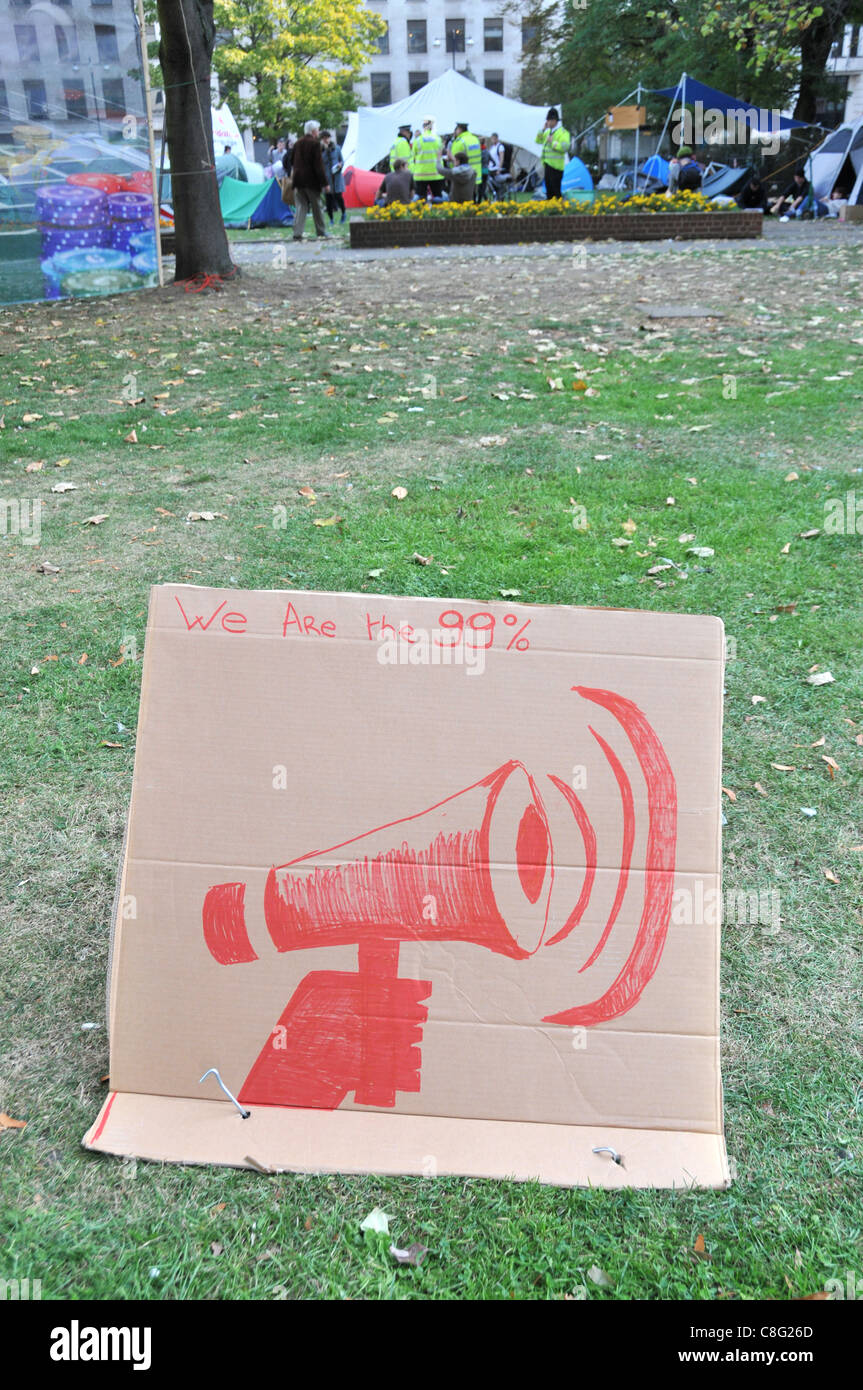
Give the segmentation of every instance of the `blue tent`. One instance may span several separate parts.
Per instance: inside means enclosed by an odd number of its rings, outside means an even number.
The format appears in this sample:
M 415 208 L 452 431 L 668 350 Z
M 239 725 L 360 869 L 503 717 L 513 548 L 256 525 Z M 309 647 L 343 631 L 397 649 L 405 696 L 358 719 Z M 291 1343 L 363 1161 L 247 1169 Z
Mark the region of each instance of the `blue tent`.
M 574 156 L 566 164 L 563 175 L 561 188 L 564 195 L 578 190 L 593 191 L 593 181 L 587 168 L 580 158 Z
M 669 163 L 660 155 L 654 154 L 643 162 L 640 172 L 649 177 L 657 179 L 666 184 L 667 184 L 669 175 Z
M 293 208 L 282 201 L 280 186 L 278 180 L 272 179 L 267 181 L 262 198 L 251 215 L 250 224 L 251 228 L 263 226 L 290 224 L 293 220 Z
M 745 123 L 749 131 L 761 129 L 763 133 L 775 133 L 776 128 L 772 119 L 773 113 L 765 109 L 754 108 L 747 102 L 710 87 L 684 73 L 676 86 L 663 89 L 654 89 L 654 94 L 676 102 L 690 104 L 701 101 L 705 110 L 711 108 L 725 112 L 743 110 L 748 114 Z M 779 120 L 779 129 L 785 131 L 806 126 L 805 122 L 782 116 Z M 754 116 L 754 120 L 749 119 L 749 112 Z

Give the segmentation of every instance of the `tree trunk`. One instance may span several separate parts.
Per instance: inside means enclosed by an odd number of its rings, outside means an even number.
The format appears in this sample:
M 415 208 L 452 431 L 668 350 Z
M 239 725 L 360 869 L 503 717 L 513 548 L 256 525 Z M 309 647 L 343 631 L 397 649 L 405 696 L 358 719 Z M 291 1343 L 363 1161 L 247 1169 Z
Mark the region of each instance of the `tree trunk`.
M 825 5 L 822 14 L 811 22 L 801 35 L 801 68 L 798 95 L 793 115 L 795 119 L 809 122 L 815 120 L 817 99 L 820 94 L 830 52 L 834 41 L 843 31 L 849 5 L 839 2 Z
M 215 43 L 214 0 L 158 0 L 158 18 L 161 32 L 159 56 L 165 84 L 165 125 L 171 168 L 171 182 L 176 234 L 176 281 L 203 275 L 235 274 L 221 212 L 214 158 L 210 90 L 211 58 Z

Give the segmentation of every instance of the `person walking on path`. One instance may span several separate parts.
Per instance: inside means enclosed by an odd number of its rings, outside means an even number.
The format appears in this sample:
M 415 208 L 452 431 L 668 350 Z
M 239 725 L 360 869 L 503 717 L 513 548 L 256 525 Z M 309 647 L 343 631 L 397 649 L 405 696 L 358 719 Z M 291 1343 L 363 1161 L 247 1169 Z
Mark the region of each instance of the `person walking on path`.
M 341 149 L 329 131 L 322 131 L 320 135 L 324 168 L 329 185 L 329 190 L 326 194 L 326 209 L 331 225 L 333 224 L 335 211 L 340 208 L 342 225 L 348 220 L 344 199 L 343 155 Z
M 327 239 L 330 234 L 326 231 L 320 199 L 322 193 L 331 192 L 324 166 L 319 135 L 321 125 L 316 121 L 310 120 L 305 123 L 303 135 L 296 142 L 292 149 L 291 174 L 294 188 L 295 208 L 293 226 L 293 241 L 302 241 L 305 222 L 308 212 L 312 212 L 316 232 L 318 239 Z
M 560 198 L 563 172 L 568 155 L 571 139 L 570 133 L 561 125 L 559 114 L 556 108 L 550 108 L 544 125 L 536 137 L 536 143 L 541 146 L 546 195 L 547 199 Z

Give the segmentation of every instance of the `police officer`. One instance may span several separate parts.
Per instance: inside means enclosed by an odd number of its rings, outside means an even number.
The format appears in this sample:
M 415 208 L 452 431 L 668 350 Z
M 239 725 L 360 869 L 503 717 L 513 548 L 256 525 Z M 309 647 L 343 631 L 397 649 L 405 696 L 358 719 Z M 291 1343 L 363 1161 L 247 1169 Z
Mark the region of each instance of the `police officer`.
M 469 129 L 467 123 L 459 122 L 455 128 L 454 136 L 450 149 L 450 155 L 453 161 L 458 153 L 463 153 L 467 156 L 468 162 L 475 173 L 477 197 L 482 186 L 483 181 L 481 141 Z
M 434 128 L 435 124 L 433 117 L 425 117 L 422 122 L 422 130 L 413 142 L 410 167 L 420 197 L 440 197 L 443 189 L 443 179 L 439 165 L 442 143 Z
M 556 108 L 550 108 L 544 126 L 539 132 L 535 142 L 541 146 L 546 194 L 546 198 L 560 198 L 563 172 L 568 155 L 571 139 L 570 133 L 561 125 L 559 114 Z
M 404 124 L 399 127 L 397 137 L 393 144 L 389 153 L 390 169 L 394 169 L 395 159 L 405 159 L 410 166 L 412 160 L 411 137 L 411 125 Z

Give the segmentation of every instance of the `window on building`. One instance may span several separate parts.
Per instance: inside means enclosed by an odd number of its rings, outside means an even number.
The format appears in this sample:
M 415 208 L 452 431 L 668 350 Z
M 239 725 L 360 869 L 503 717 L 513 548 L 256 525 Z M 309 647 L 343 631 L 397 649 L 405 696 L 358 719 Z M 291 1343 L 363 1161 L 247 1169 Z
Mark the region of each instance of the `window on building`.
M 371 73 L 371 106 L 381 106 L 391 104 L 391 77 L 389 73 Z
M 407 53 L 427 53 L 427 20 L 407 20 Z
M 503 70 L 486 70 L 484 73 L 484 82 L 485 88 L 500 95 L 504 95 L 504 75 Z
M 106 79 L 102 80 L 102 87 L 105 106 L 104 115 L 109 119 L 115 119 L 124 117 L 126 113 L 126 108 L 124 82 L 121 78 Z
M 112 64 L 119 62 L 119 53 L 115 26 L 101 25 L 94 25 L 99 63 Z
M 381 54 L 389 54 L 390 50 L 389 43 L 389 28 L 388 23 L 385 31 L 377 37 L 376 42 L 377 52 Z
M 64 80 L 64 98 L 67 117 L 74 119 L 78 118 L 86 119 L 88 114 L 85 91 L 78 79 L 69 78 Z
M 464 18 L 445 20 L 446 30 L 446 52 L 465 52 L 465 22 Z
M 47 98 L 45 82 L 39 80 L 32 80 L 23 82 L 24 95 L 27 107 L 28 120 L 41 120 L 48 119 Z
M 409 88 L 409 94 L 412 95 L 426 85 L 429 80 L 429 76 L 428 72 L 412 72 L 408 74 Z
M 39 62 L 40 56 L 36 29 L 34 25 L 24 24 L 17 24 L 14 26 L 19 59 L 23 63 L 30 64 Z
M 110 7 L 113 3 L 113 0 L 91 0 L 91 4 L 94 6 Z
M 55 25 L 55 34 L 59 60 L 63 61 L 78 62 L 79 56 L 77 33 L 73 26 L 67 26 Z
M 503 18 L 486 18 L 484 22 L 484 50 L 488 52 L 493 51 L 503 51 Z
M 536 19 L 527 19 L 522 22 L 521 30 L 522 50 L 525 52 L 535 52 L 538 44 L 540 33 L 540 26 Z
M 11 119 L 11 113 L 9 109 L 7 91 L 5 81 L 0 80 L 0 119 Z

